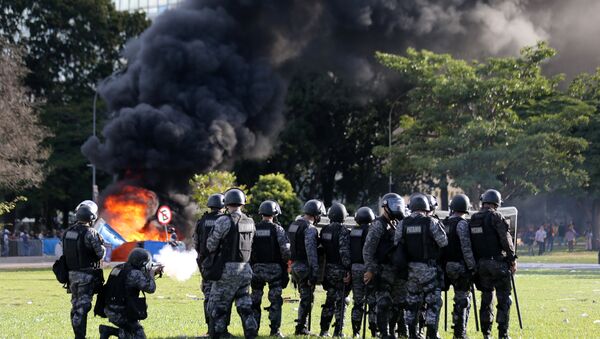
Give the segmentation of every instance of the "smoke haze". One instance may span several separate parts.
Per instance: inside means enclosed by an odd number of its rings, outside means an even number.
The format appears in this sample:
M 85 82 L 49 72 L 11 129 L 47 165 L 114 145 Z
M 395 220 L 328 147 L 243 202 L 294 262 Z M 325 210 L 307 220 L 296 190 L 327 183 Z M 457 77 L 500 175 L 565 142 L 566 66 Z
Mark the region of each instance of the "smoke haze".
M 287 81 L 300 72 L 328 72 L 361 86 L 360 99 L 385 92 L 393 78 L 374 62 L 374 51 L 401 53 L 409 46 L 451 53 L 457 57 L 476 58 L 499 55 L 516 55 L 521 47 L 545 40 L 559 50 L 559 56 L 546 67 L 551 72 L 566 71 L 571 76 L 578 72 L 593 70 L 600 62 L 600 45 L 593 39 L 600 34 L 600 23 L 595 16 L 600 10 L 600 3 L 593 0 L 568 1 L 550 0 L 411 0 L 197 0 L 188 2 L 159 16 L 141 36 L 127 45 L 123 53 L 128 65 L 124 71 L 99 84 L 99 93 L 107 103 L 111 116 L 102 133 L 102 139 L 91 137 L 82 147 L 83 153 L 100 169 L 126 177 L 133 174 L 138 185 L 155 190 L 160 198 L 174 205 L 175 212 L 191 225 L 193 207 L 186 195 L 188 178 L 194 173 L 229 167 L 237 160 L 267 157 L 284 123 L 283 112 Z
M 170 245 L 166 245 L 153 257 L 156 261 L 164 266 L 164 274 L 173 279 L 182 282 L 190 279 L 195 272 L 197 272 L 197 263 L 196 265 L 197 252 L 193 249 L 189 251 L 184 251 L 182 252 L 174 250 Z

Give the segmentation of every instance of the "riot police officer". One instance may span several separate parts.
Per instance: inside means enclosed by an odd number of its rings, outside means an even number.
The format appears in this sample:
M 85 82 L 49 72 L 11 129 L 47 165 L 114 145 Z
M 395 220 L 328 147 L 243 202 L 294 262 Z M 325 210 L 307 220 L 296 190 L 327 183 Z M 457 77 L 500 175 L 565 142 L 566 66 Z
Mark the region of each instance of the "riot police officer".
M 368 307 L 369 327 L 373 338 L 377 336 L 377 328 L 375 314 L 376 301 L 375 298 L 374 288 L 365 284 L 363 278 L 366 271 L 362 254 L 367 235 L 371 224 L 376 217 L 370 207 L 360 207 L 355 214 L 355 221 L 357 226 L 353 228 L 350 233 L 350 242 L 352 282 L 353 306 L 351 318 L 353 334 L 355 337 L 359 336 L 366 303 Z
M 274 218 L 281 213 L 279 205 L 275 201 L 266 200 L 260 204 L 258 213 L 262 216 L 262 221 L 256 225 L 256 232 L 252 248 L 251 262 L 253 273 L 251 284 L 254 316 L 259 328 L 261 316 L 261 305 L 264 287 L 268 282 L 269 288 L 268 298 L 271 304 L 268 308 L 270 324 L 270 337 L 283 337 L 279 330 L 281 325 L 283 299 L 282 298 L 282 290 L 286 288 L 289 281 L 287 263 L 290 258 L 290 244 L 285 231 L 280 225 L 274 222 Z
M 215 270 L 219 273 L 212 285 L 209 299 L 210 325 L 211 338 L 220 338 L 225 334 L 228 322 L 228 310 L 235 299 L 238 313 L 241 317 L 245 338 L 253 338 L 257 336 L 258 326 L 253 315 L 251 298 L 249 292 L 249 288 L 252 277 L 252 270 L 249 262 L 252 248 L 252 243 L 255 232 L 255 226 L 253 220 L 244 214 L 240 209 L 246 204 L 246 197 L 243 191 L 233 188 L 224 193 L 224 202 L 229 214 L 221 216 L 215 221 L 215 225 L 208 237 L 206 246 L 210 255 L 215 257 Z
M 429 204 L 429 208 L 428 215 L 439 220 L 439 218 L 436 213 L 438 206 L 437 198 L 433 195 L 431 194 L 427 194 L 426 196 Z
M 482 297 L 480 313 L 481 328 L 485 338 L 491 338 L 491 331 L 493 320 L 492 298 L 494 290 L 496 291 L 497 303 L 497 315 L 496 319 L 500 338 L 508 338 L 509 318 L 511 301 L 511 275 L 515 272 L 517 267 L 515 251 L 508 223 L 497 209 L 502 203 L 501 193 L 496 190 L 490 189 L 482 194 L 480 198 L 482 205 L 480 211 L 471 216 L 469 224 L 471 243 L 474 256 L 477 261 L 478 281 L 477 286 L 482 292 Z
M 332 320 L 335 314 L 334 337 L 341 337 L 343 330 L 345 307 L 345 292 L 347 291 L 346 284 L 350 282 L 350 273 L 351 263 L 349 231 L 344 224 L 344 222 L 348 214 L 344 205 L 339 203 L 333 203 L 328 212 L 330 223 L 321 230 L 320 237 L 320 241 L 324 251 L 325 261 L 325 271 L 323 285 L 324 289 L 327 291 L 326 300 L 322 307 L 321 320 L 321 331 L 320 336 L 329 336 L 328 331 Z
M 288 237 L 290 241 L 291 249 L 291 259 L 293 262 L 291 269 L 292 276 L 298 287 L 300 295 L 300 303 L 298 309 L 298 316 L 296 323 L 295 335 L 310 335 L 307 325 L 308 316 L 312 308 L 314 289 L 318 280 L 319 268 L 317 249 L 318 241 L 318 233 L 315 226 L 320 221 L 320 217 L 325 214 L 325 208 L 321 201 L 313 199 L 306 202 L 303 208 L 303 216 L 299 219 L 291 223 L 288 229 Z
M 403 219 L 396 230 L 395 243 L 403 247 L 408 264 L 407 297 L 408 306 L 405 313 L 405 321 L 409 328 L 409 338 L 419 338 L 418 315 L 422 306 L 426 302 L 425 324 L 427 328 L 427 338 L 437 338 L 439 315 L 442 303 L 441 296 L 441 291 L 443 280 L 442 272 L 438 262 L 440 258 L 440 248 L 446 246 L 448 241 L 442 225 L 435 219 L 427 215 L 431 210 L 427 196 L 420 194 L 414 194 L 409 203 L 411 215 Z
M 446 283 L 453 286 L 454 290 L 454 301 L 452 316 L 454 338 L 467 338 L 466 332 L 470 307 L 471 303 L 470 291 L 472 284 L 472 278 L 476 270 L 476 263 L 473 254 L 471 243 L 468 223 L 464 217 L 464 215 L 469 213 L 470 201 L 466 195 L 462 194 L 458 194 L 451 199 L 450 206 L 451 215 L 443 221 L 448 240 L 448 245 L 444 251 L 445 272 L 448 280 Z
M 144 330 L 139 321 L 147 317 L 147 310 L 146 298 L 139 298 L 140 292 L 147 293 L 154 293 L 156 288 L 155 279 L 156 275 L 162 274 L 162 266 L 152 267 L 152 259 L 151 255 L 147 250 L 140 248 L 135 248 L 130 252 L 127 262 L 116 266 L 111 272 L 104 288 L 105 305 L 104 309 L 104 313 L 110 322 L 118 326 L 118 329 L 113 327 L 103 325 L 99 325 L 100 339 L 108 338 L 112 335 L 122 338 L 145 338 Z
M 404 199 L 395 193 L 387 193 L 381 199 L 382 215 L 373 222 L 367 235 L 363 249 L 363 257 L 366 269 L 363 279 L 365 284 L 375 283 L 377 306 L 376 312 L 378 329 L 382 338 L 392 338 L 399 318 L 403 311 L 406 303 L 406 282 L 393 265 L 394 239 L 397 223 L 404 217 L 405 209 Z M 405 334 L 407 328 L 399 328 L 400 335 Z
M 71 293 L 71 301 L 72 305 L 71 320 L 75 338 L 86 338 L 87 315 L 91 308 L 92 297 L 102 285 L 103 279 L 100 263 L 105 254 L 104 240 L 92 226 L 97 217 L 98 206 L 92 201 L 87 200 L 80 203 L 76 209 L 76 223 L 67 229 L 62 239 L 64 253 L 69 273 L 69 289 Z
M 198 254 L 197 261 L 200 272 L 202 273 L 202 263 L 206 258 L 208 254 L 208 250 L 206 248 L 206 242 L 210 233 L 215 225 L 215 221 L 223 214 L 225 206 L 224 201 L 224 196 L 218 193 L 210 195 L 207 201 L 207 206 L 211 210 L 205 213 L 197 223 L 196 228 L 193 236 L 194 246 Z M 201 290 L 204 296 L 204 312 L 206 324 L 209 324 L 209 316 L 208 307 L 211 287 L 213 282 L 207 279 L 202 278 L 201 286 Z

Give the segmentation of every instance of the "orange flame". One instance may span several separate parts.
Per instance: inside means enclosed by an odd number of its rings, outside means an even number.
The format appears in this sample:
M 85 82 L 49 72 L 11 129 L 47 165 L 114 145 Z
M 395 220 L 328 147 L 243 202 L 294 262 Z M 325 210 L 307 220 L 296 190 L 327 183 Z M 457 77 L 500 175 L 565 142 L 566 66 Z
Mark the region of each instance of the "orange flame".
M 165 241 L 166 237 L 165 232 L 158 229 L 153 222 L 148 220 L 152 218 L 158 207 L 158 199 L 155 193 L 146 189 L 129 185 L 124 185 L 120 191 L 108 196 L 103 202 L 101 215 L 109 225 L 123 237 L 127 242 L 136 241 L 150 240 Z

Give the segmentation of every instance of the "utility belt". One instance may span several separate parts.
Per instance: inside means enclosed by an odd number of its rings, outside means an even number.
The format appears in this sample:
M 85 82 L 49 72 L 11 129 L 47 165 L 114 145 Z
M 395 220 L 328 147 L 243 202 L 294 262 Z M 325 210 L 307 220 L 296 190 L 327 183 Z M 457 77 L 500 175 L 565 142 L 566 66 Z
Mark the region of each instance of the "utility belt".
M 440 266 L 438 260 L 434 259 L 427 259 L 425 260 L 412 260 L 409 262 L 416 262 L 428 265 L 429 266 Z
M 496 255 L 494 256 L 490 256 L 480 257 L 479 260 L 487 260 L 502 261 L 506 262 L 507 261 L 507 257 L 500 255 Z

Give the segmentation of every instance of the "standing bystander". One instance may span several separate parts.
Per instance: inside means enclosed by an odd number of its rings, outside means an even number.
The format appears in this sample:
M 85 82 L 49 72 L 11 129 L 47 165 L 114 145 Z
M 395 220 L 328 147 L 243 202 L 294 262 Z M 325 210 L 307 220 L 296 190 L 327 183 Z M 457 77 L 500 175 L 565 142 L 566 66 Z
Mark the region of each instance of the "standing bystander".
M 553 224 L 547 224 L 547 228 L 546 229 L 547 233 L 546 244 L 546 250 L 547 252 L 551 252 L 553 251 L 553 247 L 555 235 L 555 229 Z
M 544 225 L 541 225 L 538 230 L 535 234 L 535 240 L 538 246 L 538 255 L 542 255 L 545 251 L 545 246 L 546 232 L 544 229 Z
M 575 243 L 575 240 L 577 236 L 577 232 L 575 231 L 573 223 L 568 226 L 568 229 L 565 234 L 565 241 L 567 242 L 568 246 L 568 250 L 569 252 L 573 252 Z

